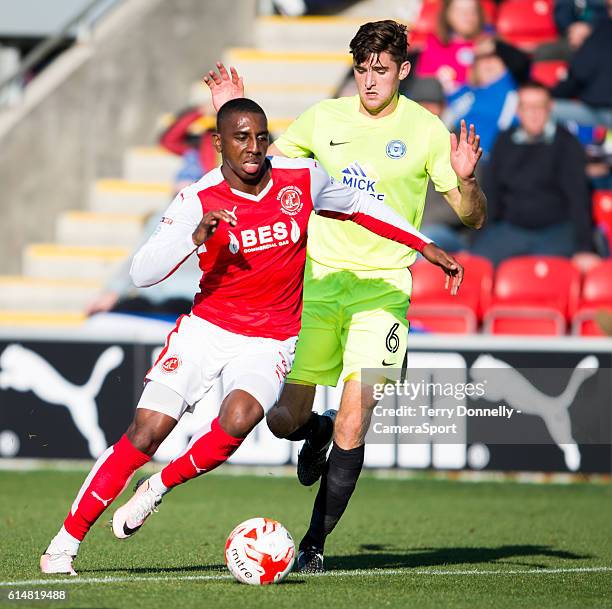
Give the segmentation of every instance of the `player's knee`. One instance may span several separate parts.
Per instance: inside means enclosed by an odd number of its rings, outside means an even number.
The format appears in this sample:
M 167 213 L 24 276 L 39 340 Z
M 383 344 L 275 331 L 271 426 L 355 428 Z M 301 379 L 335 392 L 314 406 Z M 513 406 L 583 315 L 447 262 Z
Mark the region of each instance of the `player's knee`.
M 127 430 L 126 435 L 134 447 L 141 452 L 151 456 L 154 454 L 161 443 L 166 438 L 156 429 L 149 426 L 140 424 L 136 421 L 134 421 Z
M 362 428 L 362 420 L 360 412 L 354 413 L 346 413 L 342 416 L 338 415 L 334 427 L 334 439 L 341 448 L 348 450 L 363 444 L 365 432 Z
M 252 397 L 246 398 L 239 396 L 233 396 L 229 395 L 223 403 L 220 411 L 219 422 L 223 430 L 230 435 L 236 437 L 244 437 L 263 419 L 264 413 L 262 406 Z
M 267 413 L 266 422 L 269 429 L 274 436 L 280 439 L 284 439 L 294 431 L 297 427 L 288 415 L 287 409 L 275 406 Z

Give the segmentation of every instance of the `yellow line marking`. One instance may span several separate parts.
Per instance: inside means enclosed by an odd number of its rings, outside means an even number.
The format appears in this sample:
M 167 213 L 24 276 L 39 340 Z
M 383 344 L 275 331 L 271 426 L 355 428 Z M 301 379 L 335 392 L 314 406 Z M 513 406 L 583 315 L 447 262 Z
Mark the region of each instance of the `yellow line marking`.
M 38 257 L 70 257 L 93 258 L 116 259 L 122 259 L 129 255 L 130 251 L 128 248 L 116 247 L 75 246 L 70 246 L 55 244 L 31 244 L 26 249 L 26 255 Z
M 0 325 L 13 325 L 52 326 L 81 325 L 86 319 L 86 314 L 75 312 L 15 311 L 0 311 Z
M 69 219 L 70 221 L 85 222 L 123 223 L 134 223 L 141 224 L 146 216 L 143 214 L 132 214 L 96 212 L 75 210 L 73 211 L 64 212 L 63 217 Z
M 131 154 L 146 156 L 160 156 L 174 158 L 178 158 L 178 157 L 161 146 L 139 146 L 137 147 L 133 147 L 129 149 L 128 153 Z M 174 121 L 174 116 L 170 114 L 170 119 Z
M 106 192 L 134 192 L 149 193 L 172 194 L 173 188 L 171 184 L 161 183 L 134 182 L 118 179 L 101 179 L 95 181 L 95 186 L 96 190 Z
M 83 279 L 62 279 L 42 278 L 23 276 L 0 276 L 0 284 L 7 286 L 13 285 L 18 286 L 46 288 L 53 288 L 57 287 L 68 288 L 88 288 L 99 289 L 104 284 L 99 281 Z
M 298 25 L 302 24 L 307 25 L 311 24 L 320 25 L 340 26 L 345 25 L 361 25 L 369 22 L 381 20 L 379 17 L 351 16 L 346 17 L 330 16 L 312 16 L 290 17 L 276 15 L 274 16 L 262 16 L 257 18 L 257 22 L 276 24 L 285 26 Z M 405 21 L 397 19 L 399 23 L 408 24 Z
M 247 48 L 232 48 L 228 50 L 228 56 L 232 61 L 236 60 L 249 61 L 274 61 L 283 63 L 294 62 L 301 62 L 305 63 L 318 62 L 334 62 L 339 63 L 352 64 L 352 56 L 347 53 L 321 52 L 302 52 L 270 51 Z

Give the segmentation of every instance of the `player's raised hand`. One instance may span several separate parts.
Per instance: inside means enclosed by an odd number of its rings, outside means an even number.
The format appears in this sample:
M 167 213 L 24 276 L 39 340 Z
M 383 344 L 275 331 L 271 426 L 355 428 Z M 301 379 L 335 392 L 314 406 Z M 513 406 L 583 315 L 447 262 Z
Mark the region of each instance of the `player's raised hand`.
M 234 67 L 230 67 L 230 72 L 229 74 L 223 63 L 217 61 L 216 66 L 219 71 L 211 70 L 202 78 L 211 91 L 213 106 L 217 112 L 224 103 L 233 99 L 244 97 L 244 86 L 242 77 L 240 77 Z
M 463 280 L 464 269 L 460 263 L 445 251 L 437 246 L 433 243 L 429 243 L 422 249 L 422 254 L 429 262 L 442 268 L 446 275 L 445 282 L 445 289 L 450 288 L 451 295 L 456 295 Z
M 194 244 L 200 246 L 213 236 L 221 221 L 225 221 L 232 226 L 236 226 L 236 219 L 230 212 L 220 209 L 222 210 L 215 210 L 205 213 L 197 228 L 193 233 L 192 238 Z
M 460 179 L 469 179 L 474 177 L 475 168 L 483 153 L 480 143 L 480 136 L 476 134 L 474 125 L 470 123 L 469 132 L 466 126 L 466 122 L 461 119 L 459 140 L 453 132 L 450 136 L 451 140 L 451 149 L 450 158 L 452 168 Z

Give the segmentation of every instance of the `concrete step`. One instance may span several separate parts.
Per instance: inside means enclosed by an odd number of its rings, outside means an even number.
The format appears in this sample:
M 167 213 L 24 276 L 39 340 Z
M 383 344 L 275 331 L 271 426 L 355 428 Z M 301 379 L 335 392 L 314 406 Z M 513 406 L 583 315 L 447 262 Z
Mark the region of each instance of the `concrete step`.
M 368 20 L 358 17 L 340 17 L 310 16 L 295 18 L 289 18 L 281 16 L 264 16 L 257 19 L 255 25 L 255 46 L 259 49 L 282 51 L 286 50 L 310 52 L 314 49 L 321 52 L 331 52 L 349 54 L 349 44 L 362 23 Z
M 59 311 L 35 311 L 25 310 L 13 311 L 8 310 L 6 311 L 0 311 L 0 326 L 12 328 L 17 327 L 73 327 L 82 325 L 87 319 L 84 313 Z
M 107 213 L 82 211 L 68 211 L 60 214 L 57 220 L 56 229 L 57 242 L 64 245 L 103 246 L 114 246 L 132 248 L 136 245 L 141 237 L 144 215 L 138 214 Z
M 172 185 L 168 183 L 157 183 L 135 182 L 118 179 L 104 179 L 95 181 L 90 193 L 89 207 L 91 211 L 100 212 L 137 214 L 160 213 L 168 206 L 174 194 Z
M 167 183 L 171 184 L 175 181 L 175 177 L 181 166 L 181 157 L 168 152 L 164 148 L 157 146 L 150 147 L 137 147 L 128 149 L 124 156 L 124 176 L 127 181 L 150 183 Z
M 274 50 L 270 51 L 240 48 L 232 48 L 225 53 L 224 58 L 226 65 L 233 65 L 244 78 L 247 87 L 253 87 L 257 85 L 314 85 L 320 87 L 336 87 L 351 67 L 351 56 L 347 53 L 303 52 L 284 51 Z
M 106 281 L 118 268 L 130 253 L 130 248 L 71 246 L 52 244 L 31 244 L 25 248 L 23 256 L 23 269 L 24 275 L 31 277 L 55 279 L 83 279 L 99 281 Z
M 45 278 L 37 278 L 21 276 L 0 276 L 0 312 L 11 311 L 25 311 L 82 312 L 86 306 L 102 290 L 102 282 L 87 280 L 57 280 Z
M 336 87 L 329 87 L 313 85 L 255 85 L 247 86 L 245 94 L 260 104 L 268 116 L 275 116 L 296 117 L 314 104 L 333 95 Z M 284 129 L 279 131 L 274 127 L 277 127 L 277 121 L 271 119 L 269 127 L 272 133 L 282 133 Z

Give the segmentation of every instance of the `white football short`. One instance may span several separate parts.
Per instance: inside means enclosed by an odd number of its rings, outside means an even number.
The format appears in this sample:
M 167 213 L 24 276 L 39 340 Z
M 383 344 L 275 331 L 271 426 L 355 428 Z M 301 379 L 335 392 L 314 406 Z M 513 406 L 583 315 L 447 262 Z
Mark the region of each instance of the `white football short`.
M 284 341 L 268 338 L 244 336 L 226 330 L 192 314 L 180 317 L 175 328 L 168 336 L 163 350 L 145 378 L 165 386 L 180 396 L 183 400 L 169 400 L 166 406 L 166 400 L 154 400 L 165 404 L 144 403 L 142 399 L 138 406 L 162 412 L 178 420 L 184 412 L 192 409 L 220 379 L 224 397 L 237 388 L 254 396 L 266 412 L 277 402 L 293 362 L 297 337 L 292 337 Z

